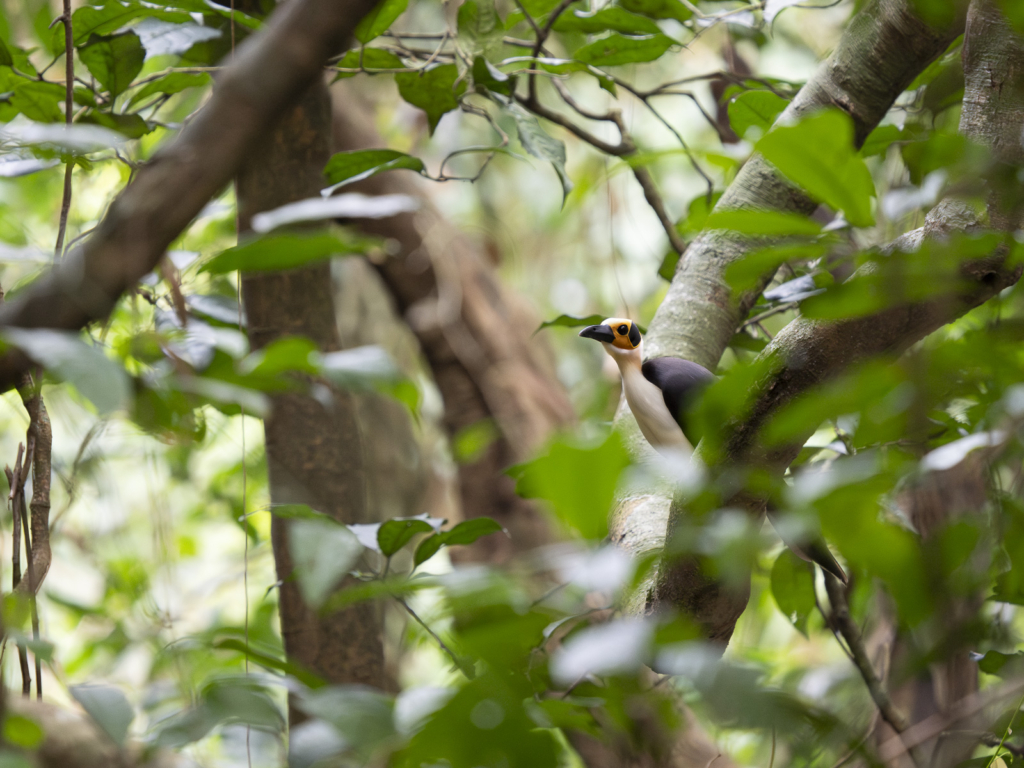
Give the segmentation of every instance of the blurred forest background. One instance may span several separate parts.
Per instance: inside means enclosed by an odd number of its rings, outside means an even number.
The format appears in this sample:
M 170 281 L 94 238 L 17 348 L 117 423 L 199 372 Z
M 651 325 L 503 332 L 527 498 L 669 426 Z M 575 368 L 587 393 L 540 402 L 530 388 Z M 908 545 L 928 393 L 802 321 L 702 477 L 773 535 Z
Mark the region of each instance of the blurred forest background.
M 452 768 L 821 766 L 1002 767 L 1024 758 L 1014 721 L 1024 700 L 1020 605 L 1024 603 L 1024 385 L 1021 212 L 1024 154 L 1024 7 L 1013 0 L 381 0 L 105 0 L 5 0 L 0 18 L 0 451 L 7 502 L 0 541 L 4 638 L 1 766 L 448 766 Z M 719 374 L 695 414 L 702 439 L 692 462 L 654 456 L 620 400 L 619 372 L 603 351 L 571 330 L 609 316 L 630 317 L 644 328 L 646 356 L 685 356 Z M 823 534 L 850 576 L 846 585 L 793 554 Z

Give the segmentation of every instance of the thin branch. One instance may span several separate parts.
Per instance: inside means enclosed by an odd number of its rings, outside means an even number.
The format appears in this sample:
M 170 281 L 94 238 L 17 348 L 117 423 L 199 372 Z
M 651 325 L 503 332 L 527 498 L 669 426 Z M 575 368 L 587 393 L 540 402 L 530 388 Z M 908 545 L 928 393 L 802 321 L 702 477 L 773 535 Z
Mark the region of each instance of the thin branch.
M 906 718 L 896 708 L 875 671 L 867 653 L 860 630 L 850 615 L 844 585 L 833 575 L 823 570 L 826 589 L 832 608 L 830 617 L 849 648 L 852 661 L 859 671 L 878 710 L 885 721 L 899 734 L 904 732 L 908 726 Z
M 461 659 L 451 650 L 434 630 L 408 605 L 404 598 L 395 595 L 394 598 L 406 611 L 437 643 L 443 652 L 450 658 L 453 663 L 469 680 L 475 678 L 475 673 L 472 668 L 468 668 L 464 666 L 465 662 Z
M 672 248 L 681 256 L 686 249 L 687 245 L 682 238 L 665 208 L 664 203 L 647 168 L 642 166 L 635 166 L 633 170 L 634 175 L 644 191 L 645 198 L 655 212 L 667 235 Z
M 71 126 L 74 115 L 74 55 L 71 0 L 63 0 L 63 15 L 62 20 L 65 32 L 65 57 L 66 61 L 65 98 L 65 119 L 66 125 Z M 69 156 L 66 164 L 64 180 L 62 201 L 58 232 L 54 255 L 55 260 L 61 260 L 72 195 L 72 176 L 74 164 L 73 157 Z

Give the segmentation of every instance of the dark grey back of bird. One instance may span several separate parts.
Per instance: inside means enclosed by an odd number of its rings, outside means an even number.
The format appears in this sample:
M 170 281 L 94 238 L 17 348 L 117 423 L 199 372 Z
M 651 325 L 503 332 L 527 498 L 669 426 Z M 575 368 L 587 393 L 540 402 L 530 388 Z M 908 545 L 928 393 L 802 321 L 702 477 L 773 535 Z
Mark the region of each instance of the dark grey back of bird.
M 642 372 L 645 378 L 661 390 L 667 407 L 691 443 L 695 445 L 698 439 L 688 416 L 705 388 L 711 384 L 717 377 L 698 363 L 675 357 L 659 357 L 645 361 L 642 365 Z

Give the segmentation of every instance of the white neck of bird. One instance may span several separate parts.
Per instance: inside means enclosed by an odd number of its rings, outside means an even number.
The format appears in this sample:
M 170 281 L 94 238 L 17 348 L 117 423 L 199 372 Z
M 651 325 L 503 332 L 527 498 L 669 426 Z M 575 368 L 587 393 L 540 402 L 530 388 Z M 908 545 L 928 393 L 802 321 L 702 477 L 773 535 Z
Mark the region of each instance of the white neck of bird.
M 620 373 L 624 375 L 627 369 L 640 369 L 643 361 L 643 340 L 635 349 L 627 350 L 621 349 L 608 343 L 603 343 L 605 350 L 613 359 L 619 367 Z

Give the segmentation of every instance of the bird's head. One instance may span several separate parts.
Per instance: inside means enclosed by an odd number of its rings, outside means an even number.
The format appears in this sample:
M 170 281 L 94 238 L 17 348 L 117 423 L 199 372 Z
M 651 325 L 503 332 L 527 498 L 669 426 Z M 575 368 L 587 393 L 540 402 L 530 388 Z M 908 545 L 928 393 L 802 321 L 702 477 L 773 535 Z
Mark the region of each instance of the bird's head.
M 588 326 L 580 331 L 579 336 L 596 340 L 602 342 L 607 352 L 614 358 L 640 356 L 640 348 L 642 341 L 639 326 L 630 320 L 623 318 L 606 318 L 601 325 Z

